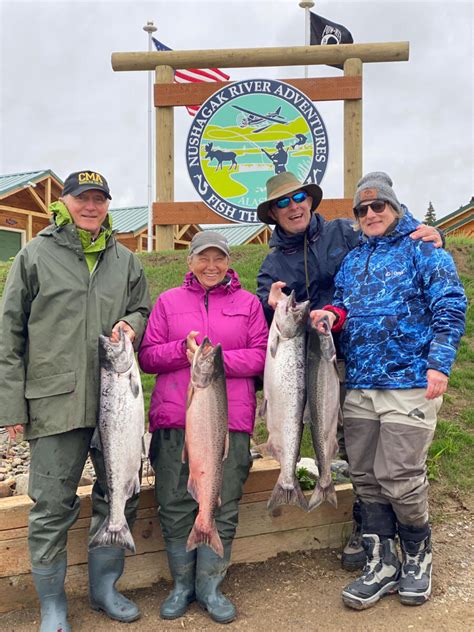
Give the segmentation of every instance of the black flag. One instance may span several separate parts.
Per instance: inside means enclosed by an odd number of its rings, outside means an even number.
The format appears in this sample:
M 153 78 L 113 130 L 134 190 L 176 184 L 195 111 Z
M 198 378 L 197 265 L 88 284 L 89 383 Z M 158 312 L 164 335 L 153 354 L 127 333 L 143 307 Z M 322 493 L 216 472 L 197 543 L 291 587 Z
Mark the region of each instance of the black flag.
M 343 26 L 327 19 L 312 12 L 310 12 L 310 25 L 311 29 L 310 36 L 310 45 L 317 45 L 348 44 L 353 43 L 353 38 L 349 30 Z M 342 69 L 342 64 L 333 66 Z

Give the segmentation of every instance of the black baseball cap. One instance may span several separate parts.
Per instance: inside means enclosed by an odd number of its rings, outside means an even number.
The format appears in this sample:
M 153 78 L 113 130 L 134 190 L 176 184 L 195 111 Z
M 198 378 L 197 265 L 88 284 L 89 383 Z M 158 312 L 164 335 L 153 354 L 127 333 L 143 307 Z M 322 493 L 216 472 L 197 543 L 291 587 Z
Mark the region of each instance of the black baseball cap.
M 69 194 L 75 196 L 89 190 L 98 190 L 104 193 L 108 199 L 112 199 L 110 193 L 109 187 L 105 177 L 98 173 L 90 170 L 84 170 L 86 171 L 73 172 L 65 180 L 62 192 L 62 196 Z

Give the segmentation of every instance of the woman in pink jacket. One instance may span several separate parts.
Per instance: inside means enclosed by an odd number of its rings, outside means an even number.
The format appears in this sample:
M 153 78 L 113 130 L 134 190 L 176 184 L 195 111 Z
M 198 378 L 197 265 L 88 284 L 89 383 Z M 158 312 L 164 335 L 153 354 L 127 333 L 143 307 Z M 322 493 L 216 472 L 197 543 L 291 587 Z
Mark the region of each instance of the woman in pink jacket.
M 242 289 L 237 274 L 229 268 L 229 249 L 227 241 L 220 233 L 205 231 L 195 235 L 191 243 L 188 260 L 189 270 L 181 287 L 171 289 L 160 295 L 152 311 L 139 353 L 139 363 L 144 372 L 158 374 L 150 408 L 150 430 L 152 437 L 150 456 L 156 475 L 155 487 L 161 525 L 174 587 L 160 609 L 161 618 L 172 619 L 182 616 L 191 602 L 197 599 L 215 621 L 225 624 L 236 617 L 235 607 L 219 590 L 229 565 L 232 543 L 238 521 L 238 506 L 251 464 L 249 444 L 254 425 L 256 406 L 254 378 L 263 373 L 268 331 L 261 304 L 256 296 Z M 228 399 L 229 451 L 225 462 L 220 506 L 215 513 L 217 528 L 224 547 L 224 558 L 219 557 L 209 546 L 199 546 L 197 550 L 186 552 L 186 543 L 197 513 L 197 504 L 187 490 L 189 467 L 182 460 L 186 411 L 187 390 L 190 379 L 190 367 L 195 349 L 206 335 L 213 344 L 222 344 Z

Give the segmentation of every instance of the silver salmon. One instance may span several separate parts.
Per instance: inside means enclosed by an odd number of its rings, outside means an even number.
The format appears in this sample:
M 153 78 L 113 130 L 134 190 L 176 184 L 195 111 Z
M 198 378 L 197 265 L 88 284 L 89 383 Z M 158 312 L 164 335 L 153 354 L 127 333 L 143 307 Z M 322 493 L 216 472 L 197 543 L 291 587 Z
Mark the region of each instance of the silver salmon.
M 279 461 L 281 467 L 279 477 L 267 505 L 269 511 L 282 504 L 295 505 L 307 510 L 307 502 L 295 474 L 296 464 L 299 458 L 300 446 L 303 429 L 303 416 L 305 404 L 305 327 L 309 312 L 309 301 L 296 304 L 294 292 L 278 302 L 270 329 L 264 374 L 264 403 L 261 411 L 266 415 L 267 428 L 269 432 L 267 448 L 268 453 Z
M 337 369 L 336 352 L 328 320 L 323 318 L 325 333 L 319 333 L 313 325 L 308 336 L 307 365 L 307 392 L 310 415 L 310 428 L 319 471 L 319 477 L 314 491 L 309 502 L 309 510 L 316 508 L 325 500 L 337 508 L 337 497 L 331 474 L 331 462 L 337 453 L 338 447 L 336 435 L 338 422 L 341 417 L 340 400 L 340 382 Z
M 216 526 L 214 515 L 216 507 L 220 505 L 220 497 L 222 486 L 224 461 L 227 456 L 229 443 L 227 394 L 222 349 L 220 344 L 213 346 L 206 336 L 194 355 L 191 371 L 186 417 L 185 444 L 183 455 L 183 462 L 188 458 L 189 466 L 188 490 L 200 507 L 187 542 L 187 550 L 189 551 L 201 545 L 208 545 L 218 556 L 223 557 L 223 545 Z
M 107 337 L 99 335 L 100 382 L 100 408 L 98 425 L 91 446 L 100 449 L 103 453 L 106 474 L 109 515 L 91 542 L 89 547 L 116 546 L 126 548 L 135 553 L 135 545 L 125 517 L 125 507 L 127 499 L 140 491 L 140 472 L 143 449 L 143 438 L 145 426 L 144 403 L 140 376 L 131 341 L 121 328 L 119 342 L 113 342 Z

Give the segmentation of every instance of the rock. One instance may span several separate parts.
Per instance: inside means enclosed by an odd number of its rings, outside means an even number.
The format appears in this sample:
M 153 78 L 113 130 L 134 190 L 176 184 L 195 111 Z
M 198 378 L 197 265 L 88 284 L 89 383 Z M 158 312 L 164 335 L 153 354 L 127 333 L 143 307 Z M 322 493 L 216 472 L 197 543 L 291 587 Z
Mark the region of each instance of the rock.
M 27 474 L 18 474 L 16 477 L 16 485 L 15 494 L 18 495 L 27 495 L 28 493 L 28 487 L 29 475 Z
M 13 492 L 12 487 L 15 483 L 15 479 L 11 478 L 7 479 L 7 480 L 0 482 L 0 498 L 5 498 L 13 495 Z
M 5 474 L 4 473 L 0 473 L 0 483 L 2 480 L 3 482 L 5 478 Z
M 318 468 L 313 458 L 304 457 L 300 459 L 296 466 L 296 469 L 305 468 L 310 475 L 317 477 L 319 476 Z
M 17 466 L 22 465 L 23 462 L 21 458 L 17 457 L 13 459 L 12 464 L 13 466 Z

